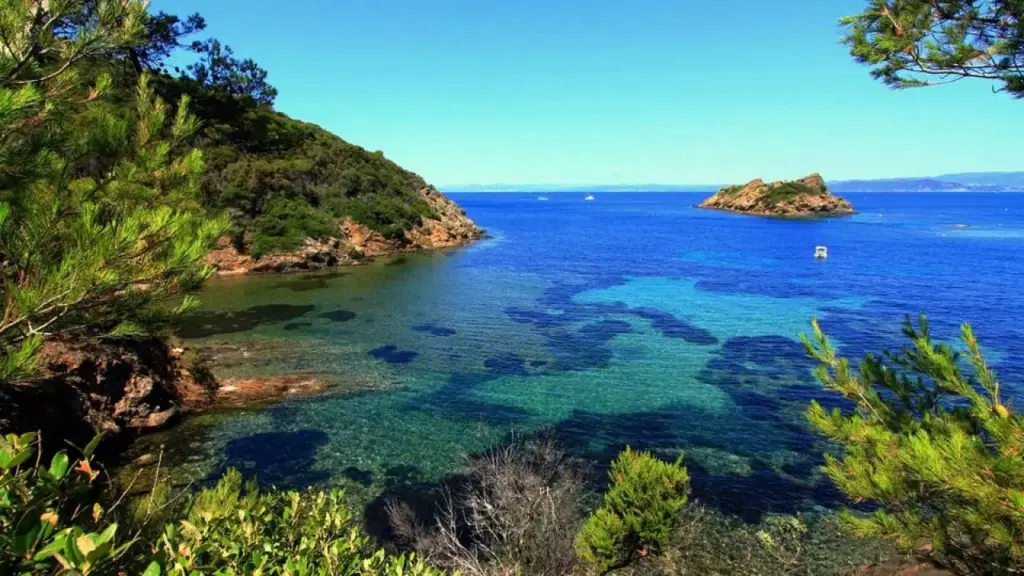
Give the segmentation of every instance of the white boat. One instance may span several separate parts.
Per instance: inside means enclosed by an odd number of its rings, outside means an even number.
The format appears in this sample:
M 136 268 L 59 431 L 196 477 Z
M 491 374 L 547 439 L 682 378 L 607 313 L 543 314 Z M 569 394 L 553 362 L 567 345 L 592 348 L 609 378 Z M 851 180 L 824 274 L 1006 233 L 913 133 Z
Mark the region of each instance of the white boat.
M 820 246 L 816 246 L 814 255 L 815 259 L 822 260 L 826 259 L 828 256 L 828 251 L 826 246 L 822 246 L 818 245 Z
M 591 194 L 586 197 L 585 200 L 590 201 L 596 200 L 595 199 L 595 197 Z
M 544 196 L 541 196 L 537 198 L 537 200 L 542 201 L 546 201 L 550 200 L 548 198 Z

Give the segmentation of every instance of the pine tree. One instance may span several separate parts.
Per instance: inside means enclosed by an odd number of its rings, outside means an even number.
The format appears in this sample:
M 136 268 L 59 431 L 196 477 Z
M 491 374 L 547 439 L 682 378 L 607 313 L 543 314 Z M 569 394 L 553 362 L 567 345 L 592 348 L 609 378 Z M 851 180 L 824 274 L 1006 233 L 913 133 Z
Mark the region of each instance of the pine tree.
M 612 464 L 609 474 L 611 485 L 600 506 L 587 520 L 577 537 L 577 551 L 581 559 L 597 568 L 600 574 L 608 574 L 627 567 L 642 558 L 663 552 L 680 520 L 682 508 L 687 501 L 689 490 L 689 477 L 681 457 L 674 463 L 662 461 L 648 452 L 637 452 L 627 446 Z
M 825 471 L 852 500 L 881 506 L 868 517 L 847 512 L 843 515 L 861 535 L 890 537 L 906 547 L 925 552 L 933 560 L 963 574 L 1018 574 L 1024 565 L 1024 421 L 1004 403 L 998 379 L 985 360 L 971 328 L 965 324 L 961 331 L 962 350 L 932 341 L 926 317 L 921 317 L 917 328 L 907 319 L 904 330 L 912 346 L 880 357 L 869 355 L 855 372 L 846 358 L 838 357 L 833 346 L 815 321 L 815 340 L 803 339 L 808 352 L 821 363 L 816 373 L 822 384 L 856 404 L 852 411 L 826 410 L 815 401 L 807 412 L 811 425 L 820 433 L 843 448 L 842 458 L 826 456 Z
M 202 258 L 227 226 L 224 220 L 203 215 L 198 198 L 203 165 L 200 153 L 187 145 L 197 126 L 184 100 L 174 111 L 152 93 L 147 77 L 142 77 L 130 106 L 108 101 L 112 78 L 90 72 L 140 41 L 148 19 L 143 1 L 5 0 L 0 4 L 0 201 L 0 289 L 4 313 L 0 321 L 0 382 L 31 376 L 44 339 L 69 335 L 130 335 L 152 331 L 195 303 L 188 294 L 199 288 L 210 273 Z
M 868 7 L 860 14 L 845 18 L 840 21 L 849 30 L 843 40 L 857 61 L 873 67 L 872 76 L 895 88 L 908 88 L 956 81 L 968 78 L 985 79 L 996 82 L 999 91 L 1005 91 L 1018 98 L 1024 97 L 1024 0 L 869 0 Z

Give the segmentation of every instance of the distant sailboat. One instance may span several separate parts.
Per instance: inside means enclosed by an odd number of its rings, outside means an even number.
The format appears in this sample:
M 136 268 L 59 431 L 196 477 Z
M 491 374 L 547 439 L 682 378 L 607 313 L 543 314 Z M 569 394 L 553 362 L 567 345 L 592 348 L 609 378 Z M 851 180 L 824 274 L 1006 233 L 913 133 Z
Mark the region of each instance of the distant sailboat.
M 586 197 L 585 200 L 590 201 L 596 200 L 595 199 L 595 197 L 591 194 Z

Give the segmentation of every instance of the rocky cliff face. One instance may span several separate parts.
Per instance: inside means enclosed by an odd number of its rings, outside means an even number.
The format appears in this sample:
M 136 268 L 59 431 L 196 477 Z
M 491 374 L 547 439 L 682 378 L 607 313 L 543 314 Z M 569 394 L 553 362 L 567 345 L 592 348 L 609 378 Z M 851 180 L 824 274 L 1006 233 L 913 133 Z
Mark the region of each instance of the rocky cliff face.
M 105 434 L 104 449 L 116 451 L 119 444 L 137 435 L 173 424 L 184 411 L 208 406 L 214 400 L 217 384 L 212 375 L 195 362 L 191 351 L 171 347 L 163 340 L 151 338 L 69 342 L 51 341 L 46 343 L 41 354 L 42 368 L 39 378 L 31 382 L 13 383 L 0 390 L 0 429 L 22 432 L 41 431 L 44 442 L 60 443 L 65 439 L 83 447 L 98 433 Z
M 767 183 L 760 179 L 753 180 L 744 185 L 724 188 L 697 206 L 701 208 L 717 209 L 755 215 L 785 217 L 815 217 L 850 214 L 854 213 L 853 206 L 843 198 L 830 194 L 822 177 L 818 174 L 813 174 L 802 179 L 794 181 L 779 181 Z
M 294 252 L 267 255 L 257 259 L 236 249 L 227 238 L 223 238 L 218 248 L 208 255 L 207 260 L 222 275 L 236 275 L 254 273 L 275 273 L 316 270 L 329 267 L 360 264 L 368 258 L 398 253 L 439 249 L 464 245 L 483 237 L 485 233 L 468 217 L 463 209 L 432 186 L 427 186 L 421 192 L 422 198 L 438 213 L 439 219 L 424 218 L 420 225 L 405 232 L 404 238 L 389 239 L 363 225 L 347 219 L 340 223 L 338 237 L 322 240 L 306 239 L 304 247 Z

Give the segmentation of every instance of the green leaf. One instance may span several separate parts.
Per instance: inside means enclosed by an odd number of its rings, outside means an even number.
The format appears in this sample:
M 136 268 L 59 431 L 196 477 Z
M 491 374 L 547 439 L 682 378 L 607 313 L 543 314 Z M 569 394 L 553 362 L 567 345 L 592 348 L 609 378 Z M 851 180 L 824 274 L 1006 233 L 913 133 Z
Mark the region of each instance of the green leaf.
M 65 476 L 70 464 L 68 456 L 63 450 L 53 456 L 49 469 L 49 472 L 54 479 L 59 480 Z
M 35 454 L 35 446 L 28 446 L 20 451 L 10 459 L 6 467 L 7 468 L 16 468 Z
M 98 544 L 103 543 L 111 542 L 115 535 L 118 528 L 118 523 L 113 523 L 102 532 L 99 536 L 97 542 Z
M 101 441 L 105 437 L 105 432 L 101 432 L 94 437 L 85 448 L 83 451 L 84 458 L 90 458 L 93 454 Z
M 161 576 L 161 567 L 159 563 L 152 561 L 147 567 L 141 576 Z

